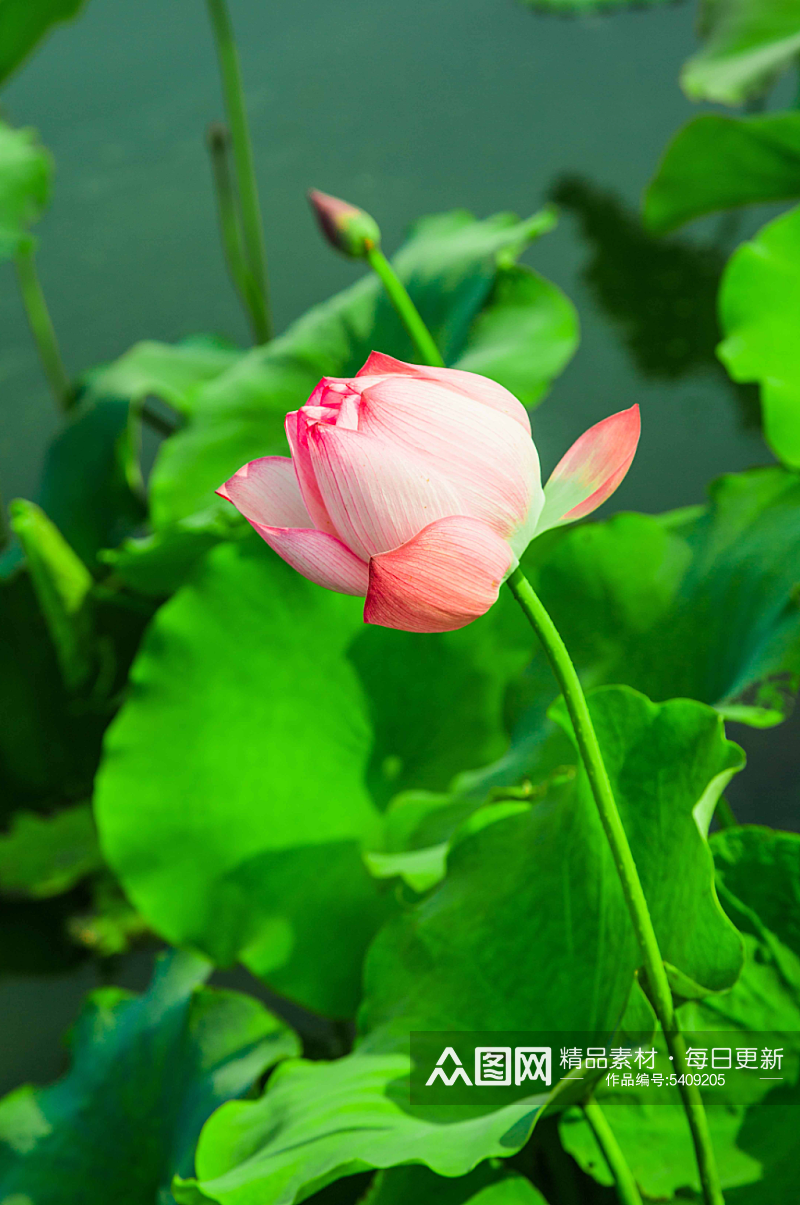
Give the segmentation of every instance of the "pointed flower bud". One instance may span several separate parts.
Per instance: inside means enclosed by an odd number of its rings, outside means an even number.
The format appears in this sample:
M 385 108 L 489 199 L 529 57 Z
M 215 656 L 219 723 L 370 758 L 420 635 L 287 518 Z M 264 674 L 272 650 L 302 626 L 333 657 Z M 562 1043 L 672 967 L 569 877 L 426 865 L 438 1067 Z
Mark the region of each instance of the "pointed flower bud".
M 371 249 L 380 245 L 381 237 L 379 227 L 372 217 L 364 211 L 346 202 L 312 188 L 308 193 L 308 198 L 324 236 L 335 249 L 352 258 L 364 259 Z

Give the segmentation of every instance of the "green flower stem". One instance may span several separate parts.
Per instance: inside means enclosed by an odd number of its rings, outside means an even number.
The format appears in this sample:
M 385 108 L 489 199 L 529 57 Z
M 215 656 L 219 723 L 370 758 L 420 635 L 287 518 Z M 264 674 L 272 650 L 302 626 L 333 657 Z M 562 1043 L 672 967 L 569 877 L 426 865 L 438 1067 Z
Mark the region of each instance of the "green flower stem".
M 263 228 L 254 168 L 252 144 L 244 99 L 239 59 L 226 0 L 206 0 L 215 38 L 229 128 L 230 128 L 244 251 L 253 285 L 247 297 L 257 341 L 263 343 L 271 337 L 271 325 Z
M 70 408 L 73 398 L 73 390 L 64 367 L 54 329 L 38 276 L 32 240 L 28 239 L 18 247 L 15 263 L 19 285 L 28 320 L 49 385 L 59 407 L 65 412 Z
M 685 1043 L 679 1029 L 670 988 L 645 896 L 617 807 L 579 678 L 565 646 L 551 618 L 523 573 L 518 567 L 508 578 L 508 584 L 542 643 L 562 692 L 599 814 L 618 874 L 644 965 L 650 998 L 662 1027 L 678 1076 L 687 1074 Z M 679 1088 L 692 1135 L 705 1205 L 724 1205 L 706 1116 L 699 1089 L 684 1083 Z
M 227 126 L 216 121 L 209 127 L 207 142 L 211 161 L 223 247 L 230 276 L 247 312 L 256 342 L 263 342 L 262 308 L 259 290 L 245 255 L 241 223 L 234 184 L 231 176 L 230 163 L 231 136 Z
M 615 1183 L 618 1197 L 621 1205 L 642 1205 L 642 1199 L 630 1168 L 602 1109 L 594 1098 L 591 1097 L 582 1104 L 583 1112 L 606 1161 Z
M 423 363 L 432 366 L 444 367 L 444 361 L 433 339 L 407 291 L 388 260 L 377 245 L 370 245 L 367 252 L 367 260 L 383 285 L 390 300 L 417 348 Z

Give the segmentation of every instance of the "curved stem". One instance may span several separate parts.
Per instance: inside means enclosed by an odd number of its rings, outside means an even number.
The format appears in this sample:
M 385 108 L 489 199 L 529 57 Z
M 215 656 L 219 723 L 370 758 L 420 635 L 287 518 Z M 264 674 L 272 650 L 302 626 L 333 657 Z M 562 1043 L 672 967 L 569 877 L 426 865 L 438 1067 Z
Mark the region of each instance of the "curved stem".
M 215 122 L 208 128 L 207 141 L 212 168 L 223 247 L 230 276 L 247 312 L 256 342 L 261 342 L 263 331 L 260 321 L 261 307 L 259 292 L 245 255 L 238 203 L 230 169 L 230 157 L 231 137 L 227 126 L 220 122 Z
M 622 1205 L 642 1205 L 642 1200 L 635 1180 L 622 1151 L 604 1113 L 595 1099 L 591 1097 L 582 1104 L 583 1112 L 606 1161 L 615 1183 L 619 1200 Z
M 239 58 L 226 0 L 206 0 L 215 39 L 221 74 L 225 105 L 232 141 L 232 146 L 245 255 L 254 284 L 251 301 L 251 315 L 258 342 L 266 342 L 271 336 L 271 325 L 263 228 L 254 168 L 252 145 L 244 98 Z
M 15 262 L 19 285 L 28 320 L 49 385 L 59 407 L 65 412 L 70 408 L 73 398 L 73 390 L 62 360 L 54 328 L 37 273 L 32 239 L 21 243 L 16 253 Z
M 671 991 L 640 879 L 618 810 L 579 678 L 565 646 L 551 618 L 523 573 L 518 567 L 508 578 L 508 584 L 542 643 L 562 692 L 604 831 L 610 848 L 639 947 L 650 996 L 679 1075 L 687 1076 L 685 1044 L 677 1023 Z M 698 1089 L 685 1083 L 679 1088 L 692 1135 L 705 1205 L 724 1205 L 704 1106 Z
M 428 365 L 444 367 L 444 361 L 432 337 L 407 291 L 388 260 L 377 245 L 368 249 L 367 260 L 381 281 L 391 302 L 415 344 L 423 362 Z

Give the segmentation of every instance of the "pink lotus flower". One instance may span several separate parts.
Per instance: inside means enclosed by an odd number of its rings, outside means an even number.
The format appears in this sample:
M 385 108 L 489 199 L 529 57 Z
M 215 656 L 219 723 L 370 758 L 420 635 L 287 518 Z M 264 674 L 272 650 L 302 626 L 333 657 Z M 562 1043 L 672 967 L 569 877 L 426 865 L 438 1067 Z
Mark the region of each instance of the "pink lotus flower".
M 589 515 L 617 488 L 631 463 L 639 437 L 638 406 L 611 416 L 584 433 L 560 461 L 543 490 L 527 412 L 512 394 L 492 380 L 460 370 L 410 365 L 374 351 L 354 379 L 324 378 L 301 409 L 285 417 L 291 458 L 270 456 L 247 463 L 216 492 L 231 501 L 270 546 L 305 577 L 331 590 L 365 597 L 365 622 L 411 631 L 436 632 L 458 629 L 488 611 L 531 539 L 552 527 Z

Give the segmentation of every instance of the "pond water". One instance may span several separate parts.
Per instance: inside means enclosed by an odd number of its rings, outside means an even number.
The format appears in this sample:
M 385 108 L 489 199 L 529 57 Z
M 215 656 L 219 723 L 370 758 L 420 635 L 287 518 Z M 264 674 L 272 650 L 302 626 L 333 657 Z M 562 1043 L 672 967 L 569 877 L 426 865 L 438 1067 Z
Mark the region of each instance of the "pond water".
M 391 252 L 415 217 L 460 206 L 482 217 L 502 209 L 526 216 L 555 195 L 563 208 L 559 226 L 524 257 L 567 292 L 579 309 L 584 336 L 576 357 L 534 416 L 534 432 L 546 472 L 585 426 L 638 400 L 642 408 L 642 450 L 612 506 L 657 511 L 702 501 L 710 478 L 771 460 L 754 419 L 752 393 L 731 387 L 714 359 L 714 294 L 719 268 L 736 240 L 752 232 L 769 216 L 763 209 L 734 225 L 712 220 L 666 244 L 644 237 L 636 219 L 639 198 L 669 136 L 696 110 L 677 87 L 678 69 L 694 45 L 694 9 L 684 5 L 578 20 L 548 19 L 510 0 L 396 0 L 294 1 L 231 0 L 253 127 L 277 328 L 356 278 L 361 269 L 335 256 L 317 235 L 303 195 L 310 185 L 353 200 L 377 217 Z M 248 334 L 222 262 L 204 140 L 205 127 L 223 114 L 216 65 L 202 0 L 89 0 L 83 19 L 57 31 L 4 92 L 3 113 L 12 123 L 37 127 L 58 164 L 53 205 L 39 227 L 41 276 L 70 372 L 116 357 L 139 338 L 170 340 L 198 331 L 218 332 L 245 344 Z M 44 449 L 59 425 L 32 347 L 9 265 L 0 272 L 0 480 L 4 497 L 35 496 Z M 0 990 L 0 1009 L 14 1054 L 4 1089 L 23 1078 L 46 1079 L 59 1069 L 57 1034 L 73 1018 L 85 974 L 44 995 L 33 981 L 7 981 Z M 770 732 L 736 731 L 751 755 L 751 767 L 735 781 L 728 795 L 741 817 L 797 828 L 798 723 Z

